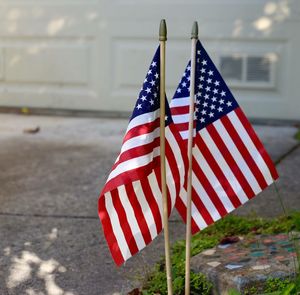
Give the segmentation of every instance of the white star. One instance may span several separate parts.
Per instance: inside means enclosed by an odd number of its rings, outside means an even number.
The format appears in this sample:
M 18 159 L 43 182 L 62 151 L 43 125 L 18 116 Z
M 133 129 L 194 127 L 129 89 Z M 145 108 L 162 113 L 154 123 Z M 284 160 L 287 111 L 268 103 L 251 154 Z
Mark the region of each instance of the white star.
M 154 104 L 154 100 L 152 99 L 149 101 L 152 106 Z
M 187 71 L 190 71 L 191 70 L 191 66 L 188 66 L 187 69 Z
M 145 91 L 148 93 L 152 92 L 151 91 L 150 87 L 149 89 L 148 87 Z
M 165 119 L 166 122 L 168 120 L 168 116 L 166 114 Z
M 159 76 L 159 74 L 157 72 L 155 75 L 156 80 Z
M 207 114 L 206 110 L 202 110 L 201 113 L 202 115 L 206 115 Z
M 213 89 L 213 93 L 216 94 L 218 93 L 218 89 Z
M 154 67 L 158 64 L 157 63 L 153 61 L 151 65 Z
M 181 89 L 179 87 L 177 90 L 177 93 L 181 93 Z
M 197 53 L 198 54 L 200 55 L 200 52 L 202 51 L 198 50 Z
M 196 100 L 196 104 L 200 104 L 200 100 Z
M 209 79 L 208 77 L 207 82 L 209 85 L 212 81 L 212 79 L 210 78 Z
M 153 94 L 155 98 L 157 97 L 157 93 L 155 93 Z
M 216 97 L 212 97 L 212 101 L 214 102 L 218 99 Z
M 198 88 L 201 89 L 203 89 L 203 84 L 199 84 Z
M 199 108 L 197 106 L 195 109 L 195 112 L 198 112 L 199 110 Z
M 207 60 L 203 60 L 202 63 L 203 67 L 205 65 L 207 65 Z
M 152 70 L 150 69 L 148 72 L 148 74 L 152 74 Z
M 202 93 L 201 92 L 197 92 L 197 97 L 201 97 Z
M 220 106 L 218 109 L 219 112 L 222 112 L 223 110 L 222 106 L 221 108 Z
M 205 68 L 201 68 L 201 73 L 205 73 L 206 71 L 206 69 Z
M 201 124 L 202 123 L 206 122 L 205 121 L 205 120 L 202 116 L 200 119 Z
M 212 110 L 215 109 L 215 105 L 212 104 L 210 107 Z
M 155 81 L 152 80 L 150 83 L 153 87 L 155 85 Z
M 147 83 L 148 82 L 147 78 L 145 78 L 144 83 Z
M 222 104 L 224 104 L 224 100 L 222 99 L 220 99 L 219 103 Z
M 228 107 L 232 106 L 232 102 L 229 101 L 226 103 Z
M 213 71 L 211 70 L 208 72 L 209 76 L 213 75 Z
M 207 94 L 205 94 L 204 97 L 205 99 L 209 99 L 209 95 Z
M 187 76 L 186 75 L 186 72 L 184 72 L 183 77 Z
M 209 117 L 213 117 L 214 115 L 214 113 L 210 112 L 209 115 Z
M 202 76 L 201 75 L 199 79 L 201 80 L 199 81 L 204 81 L 204 77 Z
M 206 103 L 205 101 L 203 104 L 203 107 L 207 107 L 208 105 L 207 101 Z
M 138 109 L 138 110 L 142 108 L 141 104 L 138 104 L 136 108 Z
M 215 83 L 214 81 L 215 86 L 219 86 L 220 84 L 220 82 L 216 80 Z
M 205 89 L 207 92 L 210 91 L 211 91 L 211 87 L 207 86 Z
M 225 96 L 226 92 L 224 91 L 222 91 L 221 94 L 221 96 Z
M 142 96 L 140 99 L 143 101 L 147 100 L 146 99 L 146 96 Z
M 182 85 L 182 87 L 186 87 L 187 83 L 185 82 L 183 82 Z
M 189 75 L 187 78 L 187 79 L 189 82 L 191 78 L 190 77 Z

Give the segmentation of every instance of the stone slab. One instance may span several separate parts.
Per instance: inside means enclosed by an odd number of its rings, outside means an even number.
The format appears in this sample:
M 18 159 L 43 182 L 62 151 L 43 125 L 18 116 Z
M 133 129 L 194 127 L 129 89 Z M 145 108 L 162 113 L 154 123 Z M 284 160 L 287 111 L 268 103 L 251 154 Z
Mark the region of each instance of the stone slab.
M 262 235 L 244 239 L 234 244 L 220 245 L 195 256 L 191 260 L 191 267 L 194 271 L 204 273 L 213 282 L 214 290 L 214 294 L 228 294 L 229 289 L 235 289 L 243 293 L 254 285 L 258 290 L 263 291 L 263 285 L 268 278 L 293 278 L 297 269 L 297 260 L 294 245 L 287 234 L 279 234 L 277 235 Z M 295 243 L 300 244 L 299 237 Z

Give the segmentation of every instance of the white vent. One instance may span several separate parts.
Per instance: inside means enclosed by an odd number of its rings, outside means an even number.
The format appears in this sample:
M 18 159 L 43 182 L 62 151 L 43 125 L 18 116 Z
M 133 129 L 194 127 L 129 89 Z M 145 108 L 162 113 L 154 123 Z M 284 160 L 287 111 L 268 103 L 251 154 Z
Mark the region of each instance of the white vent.
M 275 87 L 274 82 L 275 69 L 273 60 L 270 55 L 255 56 L 243 54 L 238 55 L 234 54 L 232 55 L 228 55 L 220 56 L 220 71 L 224 79 L 229 85 L 238 87 L 243 88 L 271 88 Z

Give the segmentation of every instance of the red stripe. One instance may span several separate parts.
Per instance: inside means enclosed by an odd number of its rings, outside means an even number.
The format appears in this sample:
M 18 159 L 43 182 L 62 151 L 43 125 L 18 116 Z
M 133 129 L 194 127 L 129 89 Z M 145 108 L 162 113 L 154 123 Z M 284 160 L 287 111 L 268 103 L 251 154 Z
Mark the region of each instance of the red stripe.
M 127 216 L 119 197 L 119 195 L 117 189 L 111 191 L 112 201 L 115 209 L 118 215 L 118 217 L 120 221 L 120 225 L 124 234 L 126 241 L 132 256 L 139 251 L 134 237 L 128 222 Z
M 189 123 L 187 122 L 185 123 L 173 123 L 175 124 L 178 131 L 187 131 L 189 128 Z
M 256 148 L 259 152 L 264 160 L 269 169 L 272 176 L 273 180 L 276 180 L 279 176 L 274 164 L 270 157 L 266 151 L 263 145 L 256 134 L 252 126 L 248 120 L 247 119 L 243 112 L 240 108 L 238 108 L 234 110 L 236 114 L 240 120 L 248 134 L 252 140 Z
M 220 168 L 218 164 L 206 145 L 199 133 L 197 133 L 195 140 L 195 144 L 196 144 L 214 173 L 226 193 L 230 199 L 234 207 L 236 208 L 242 204 L 232 188 L 231 183 L 230 185 L 230 180 L 228 180 Z
M 187 147 L 187 141 L 183 140 L 179 133 L 177 132 L 176 125 L 172 123 L 172 124 L 169 125 L 170 130 L 172 133 L 175 139 L 175 140 L 178 144 L 179 149 L 180 149 L 183 162 L 185 168 L 184 171 L 187 171 L 188 165 Z M 188 177 L 183 177 L 185 178 L 185 182 L 184 186 L 186 186 L 187 178 Z
M 241 138 L 228 117 L 224 115 L 221 119 L 221 121 L 225 127 L 236 146 L 247 164 L 252 173 L 258 182 L 262 190 L 267 187 L 267 184 L 264 177 L 257 164 L 252 157 Z
M 152 191 L 148 178 L 146 178 L 142 180 L 141 181 L 142 188 L 145 193 L 145 196 L 148 202 L 150 208 L 156 225 L 157 233 L 161 233 L 160 232 L 162 229 L 162 222 L 158 204 L 157 203 Z
M 185 106 L 172 107 L 170 108 L 171 110 L 171 114 L 174 115 L 189 114 L 189 105 Z
M 178 212 L 185 223 L 186 223 L 186 210 L 187 210 L 185 205 L 180 197 L 179 196 L 176 200 L 176 202 L 175 206 Z M 191 228 L 192 234 L 194 234 L 201 230 L 195 222 L 193 218 L 192 217 L 191 224 Z
M 207 194 L 218 211 L 221 216 L 223 216 L 228 213 L 220 199 L 212 186 L 206 176 L 197 162 L 193 156 L 193 159 L 192 168 L 195 175 L 205 190 Z M 196 197 L 197 196 L 194 197 L 193 195 L 193 201 Z
M 202 202 L 201 199 L 197 193 L 197 191 L 192 186 L 192 199 L 193 203 L 196 207 L 203 218 L 207 224 L 210 224 L 214 222 L 214 221 L 209 212 L 205 206 Z
M 125 135 L 124 140 L 123 138 L 123 143 L 132 138 L 137 136 L 153 132 L 154 130 L 160 126 L 160 118 L 157 118 L 153 121 L 148 123 L 144 123 L 140 125 L 134 127 L 128 131 Z
M 160 138 L 158 137 L 156 137 L 153 141 L 147 144 L 142 145 L 128 150 L 124 152 L 120 155 L 119 159 L 112 167 L 111 171 L 113 171 L 117 166 L 123 162 L 142 156 L 149 154 L 157 147 L 160 145 Z
M 148 244 L 151 242 L 152 238 L 146 221 L 140 204 L 135 193 L 132 183 L 128 183 L 125 187 L 127 194 L 129 200 L 134 211 L 135 217 L 138 223 L 139 227 L 144 239 L 145 243 Z
M 209 124 L 211 125 L 207 126 L 207 130 L 218 148 L 220 152 L 230 168 L 230 169 L 235 176 L 241 186 L 249 199 L 256 195 L 255 194 L 251 187 L 240 168 L 232 156 L 230 152 L 216 129 L 213 124 Z
M 121 185 L 125 185 L 129 183 L 134 181 L 139 180 L 150 174 L 154 168 L 158 166 L 159 168 L 160 160 L 160 156 L 156 156 L 151 162 L 143 166 L 130 170 L 128 170 L 120 174 L 106 183 L 101 194 L 103 194 Z
M 161 169 L 162 168 L 158 167 L 154 170 L 156 177 L 157 181 L 161 192 L 162 192 L 161 177 Z M 169 191 L 167 186 L 167 201 L 168 211 L 168 215 L 170 215 L 171 209 L 171 200 Z M 163 203 L 163 200 L 162 201 Z
M 110 220 L 110 218 L 106 209 L 105 201 L 105 197 L 104 195 L 100 195 L 98 202 L 98 214 L 102 224 L 104 234 L 106 239 L 112 256 L 116 264 L 119 266 L 124 262 L 124 259 L 120 250 L 118 243 L 114 234 L 112 226 Z
M 174 181 L 176 190 L 176 194 L 179 194 L 180 190 L 180 176 L 176 159 L 169 143 L 167 139 L 166 142 L 166 157 L 168 161 L 173 178 L 172 182 L 173 181 Z M 177 196 L 178 195 L 174 196 L 177 197 Z

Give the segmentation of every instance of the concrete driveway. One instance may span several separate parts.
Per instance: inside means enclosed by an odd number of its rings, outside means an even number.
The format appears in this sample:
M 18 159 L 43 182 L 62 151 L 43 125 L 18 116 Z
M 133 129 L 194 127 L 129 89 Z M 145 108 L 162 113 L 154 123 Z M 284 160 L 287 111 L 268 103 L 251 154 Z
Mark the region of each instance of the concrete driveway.
M 6 115 L 0 114 L 0 270 L 0 294 L 58 295 L 94 295 L 123 294 L 135 287 L 164 252 L 162 235 L 143 251 L 128 261 L 124 266 L 117 268 L 111 259 L 97 214 L 97 198 L 113 162 L 118 153 L 123 135 L 127 126 L 127 120 L 71 118 L 36 116 Z M 287 206 L 294 209 L 300 209 L 300 171 L 300 152 L 299 143 L 292 138 L 296 131 L 294 127 L 255 126 L 274 160 L 280 161 L 278 167 L 281 178 L 278 184 Z M 263 216 L 270 216 L 281 214 L 282 210 L 274 193 L 274 188 L 270 188 L 236 212 L 240 214 L 247 214 L 254 211 Z M 173 213 L 170 226 L 172 241 L 184 238 L 184 228 L 177 215 Z M 33 134 L 23 133 L 24 129 L 34 128 L 40 126 L 40 132 Z

